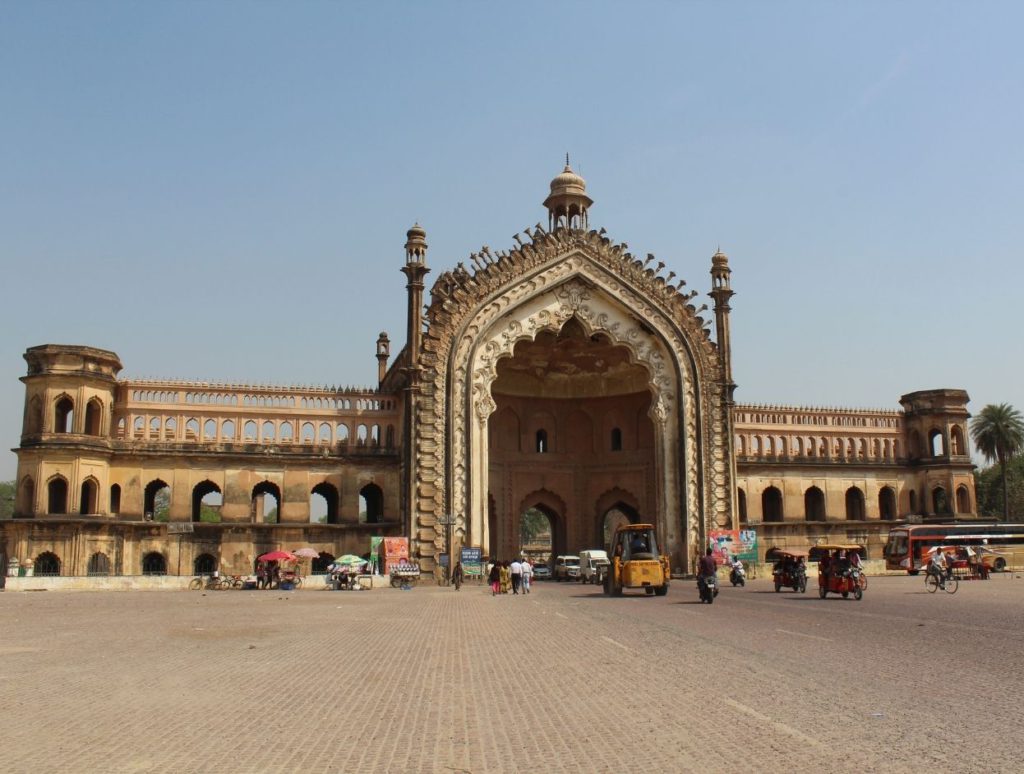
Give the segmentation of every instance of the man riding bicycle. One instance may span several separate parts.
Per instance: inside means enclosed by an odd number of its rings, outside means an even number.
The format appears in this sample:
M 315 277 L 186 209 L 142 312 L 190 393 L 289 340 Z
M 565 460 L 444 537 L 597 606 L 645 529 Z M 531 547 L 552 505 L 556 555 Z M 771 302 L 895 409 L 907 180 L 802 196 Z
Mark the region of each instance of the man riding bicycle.
M 931 555 L 927 570 L 927 574 L 936 576 L 939 586 L 943 588 L 947 578 L 951 573 L 952 567 L 947 565 L 946 556 L 944 552 L 937 550 Z

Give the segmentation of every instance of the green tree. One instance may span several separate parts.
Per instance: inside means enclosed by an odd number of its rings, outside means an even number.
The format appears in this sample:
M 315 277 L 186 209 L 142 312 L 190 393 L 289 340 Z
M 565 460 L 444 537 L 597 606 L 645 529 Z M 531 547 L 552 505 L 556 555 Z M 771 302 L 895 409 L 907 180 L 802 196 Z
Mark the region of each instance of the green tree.
M 1003 494 L 1003 519 L 1009 521 L 1010 507 L 1010 494 L 1007 479 L 1007 464 L 1024 446 L 1024 418 L 1019 411 L 1008 404 L 989 404 L 971 421 L 971 435 L 976 447 L 989 462 L 997 462 L 1000 468 Z
M 15 481 L 8 481 L 6 482 L 0 482 L 0 519 L 10 519 L 13 515 L 16 490 Z
M 156 492 L 154 499 L 154 506 L 153 517 L 155 521 L 161 522 L 165 522 L 169 521 L 170 500 L 170 488 L 165 486 Z
M 521 545 L 525 546 L 533 543 L 537 537 L 550 533 L 551 526 L 547 515 L 541 510 L 534 508 L 529 508 L 522 516 L 520 529 Z
M 980 516 L 997 517 L 1004 512 L 1004 487 L 1001 472 L 998 466 L 993 465 L 975 472 L 975 485 L 977 501 L 977 509 Z M 1019 514 L 1024 513 L 1024 455 L 1019 454 L 1006 464 L 1006 481 L 1005 490 L 1008 494 L 1010 513 Z

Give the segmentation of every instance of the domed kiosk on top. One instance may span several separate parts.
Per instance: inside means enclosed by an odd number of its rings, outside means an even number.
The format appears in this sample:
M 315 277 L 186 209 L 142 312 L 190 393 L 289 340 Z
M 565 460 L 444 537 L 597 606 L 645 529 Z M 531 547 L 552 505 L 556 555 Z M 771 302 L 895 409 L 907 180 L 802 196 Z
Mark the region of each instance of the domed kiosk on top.
M 585 180 L 571 169 L 567 155 L 565 169 L 550 182 L 550 193 L 543 203 L 549 212 L 549 229 L 553 230 L 557 228 L 586 229 L 588 224 L 587 212 L 593 201 L 586 193 Z

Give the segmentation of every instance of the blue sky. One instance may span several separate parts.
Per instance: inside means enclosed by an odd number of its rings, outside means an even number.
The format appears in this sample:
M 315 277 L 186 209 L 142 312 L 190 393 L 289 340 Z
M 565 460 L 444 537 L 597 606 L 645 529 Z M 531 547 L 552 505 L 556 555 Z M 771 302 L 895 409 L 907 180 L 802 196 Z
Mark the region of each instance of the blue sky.
M 541 204 L 568 151 L 595 201 L 590 221 L 639 255 L 653 252 L 693 288 L 708 291 L 710 256 L 720 244 L 734 268 L 734 364 L 738 401 L 897 408 L 901 393 L 937 387 L 965 387 L 975 412 L 988 402 L 1009 402 L 1024 410 L 1020 253 L 1024 238 L 1024 58 L 1019 47 L 1024 11 L 1014 3 L 891 2 L 611 3 L 5 3 L 0 6 L 0 250 L 7 290 L 0 312 L 0 434 L 9 449 L 18 444 L 23 404 L 24 349 L 42 343 L 86 344 L 117 351 L 129 376 L 373 386 L 375 338 L 386 330 L 398 348 L 404 339 L 403 247 L 406 229 L 417 219 L 429 233 L 429 281 L 483 245 L 507 250 L 515 233 L 545 218 Z M 0 480 L 14 477 L 15 455 L 3 456 Z

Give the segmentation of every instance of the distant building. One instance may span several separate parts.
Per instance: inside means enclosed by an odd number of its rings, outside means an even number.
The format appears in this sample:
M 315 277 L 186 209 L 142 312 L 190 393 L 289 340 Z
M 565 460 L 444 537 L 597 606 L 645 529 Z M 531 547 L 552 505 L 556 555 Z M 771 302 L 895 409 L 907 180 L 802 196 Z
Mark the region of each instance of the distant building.
M 959 390 L 932 390 L 904 395 L 902 412 L 734 405 L 729 326 L 731 290 L 729 260 L 720 251 L 711 257 L 711 308 L 694 306 L 697 294 L 651 255 L 642 260 L 588 225 L 590 200 L 583 180 L 567 166 L 550 184 L 547 225 L 523 230 L 509 251 L 482 250 L 435 279 L 424 311 L 427 235 L 417 224 L 407 234 L 404 267 L 408 309 L 405 347 L 392 359 L 388 335 L 377 338 L 378 384 L 366 390 L 121 379 L 117 354 L 85 346 L 45 345 L 29 349 L 14 521 L 0 522 L 3 553 L 57 574 L 189 574 L 217 566 L 228 572 L 249 572 L 258 554 L 310 544 L 321 552 L 321 564 L 343 553 L 365 553 L 371 535 L 407 536 L 414 556 L 429 570 L 446 550 L 473 544 L 494 558 L 519 554 L 519 517 L 533 507 L 548 516 L 552 554 L 599 546 L 613 521 L 653 521 L 676 570 L 690 570 L 711 529 L 756 528 L 762 549 L 841 536 L 877 550 L 889 521 L 920 515 L 973 515 L 976 507 L 966 440 L 967 394 Z M 311 518 L 313 500 L 319 503 L 323 519 Z

